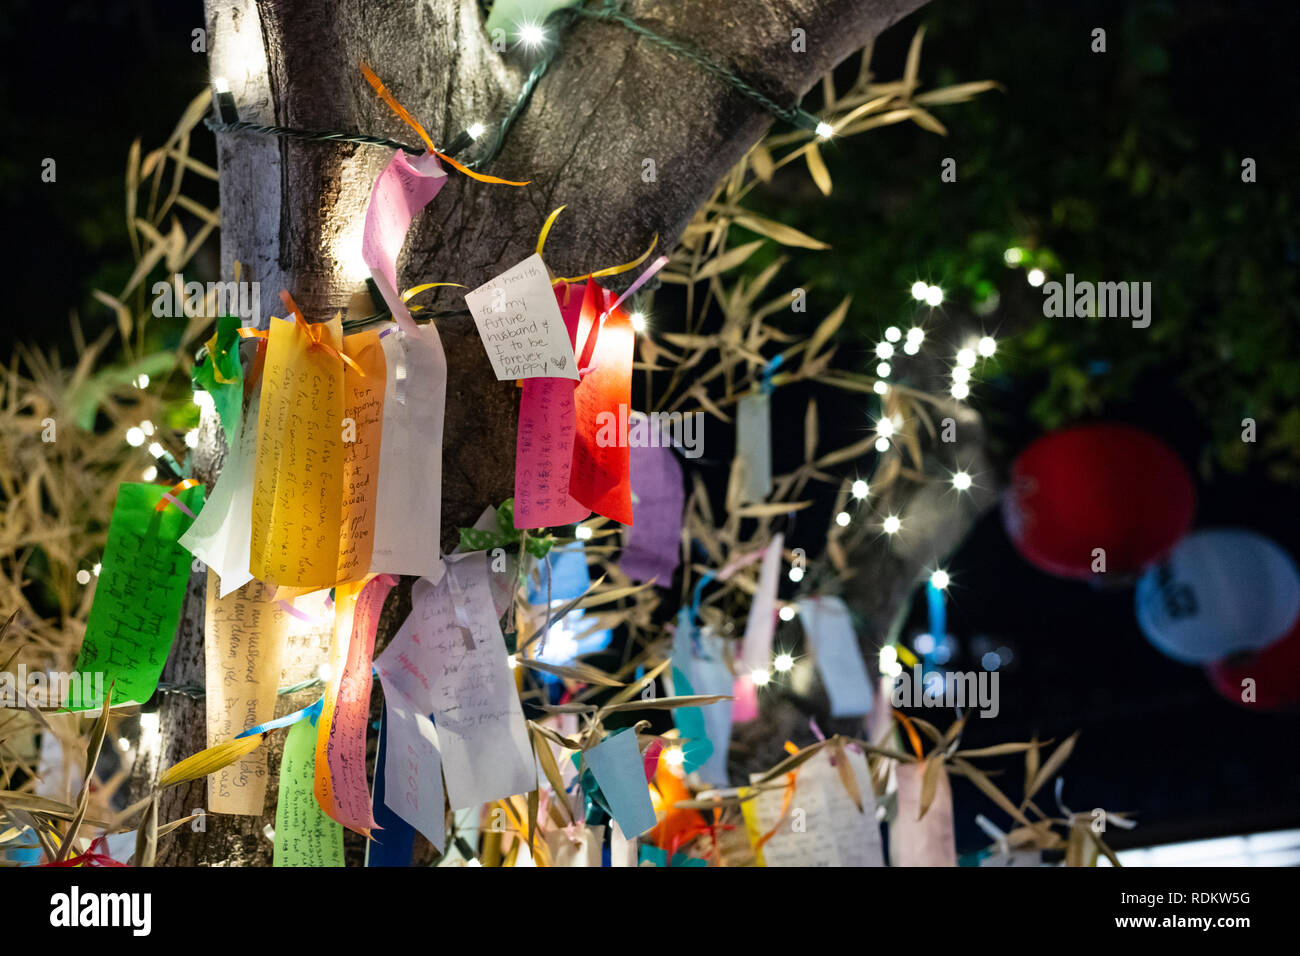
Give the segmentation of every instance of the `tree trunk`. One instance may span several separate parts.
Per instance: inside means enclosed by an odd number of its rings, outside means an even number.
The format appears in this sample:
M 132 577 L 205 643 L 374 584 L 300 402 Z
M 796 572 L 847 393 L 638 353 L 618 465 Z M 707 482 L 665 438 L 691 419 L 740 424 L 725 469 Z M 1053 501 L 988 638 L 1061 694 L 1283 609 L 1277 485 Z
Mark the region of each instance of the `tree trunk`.
M 558 40 L 562 48 L 489 172 L 532 184 L 522 189 L 475 182 L 455 172 L 412 228 L 401 274 L 403 287 L 423 281 L 458 282 L 472 288 L 529 255 L 548 211 L 568 204 L 546 244 L 546 261 L 556 274 L 571 275 L 634 258 L 656 233 L 667 251 L 718 181 L 770 127 L 773 117 L 720 79 L 616 23 L 578 19 Z M 205 0 L 212 75 L 228 80 L 242 120 L 307 129 L 358 131 L 407 141 L 415 139 L 374 95 L 357 68 L 365 60 L 441 145 L 477 121 L 493 128 L 519 89 L 529 65 L 492 51 L 476 0 Z M 223 274 L 242 262 L 246 278 L 260 282 L 262 316 L 280 312 L 278 292 L 288 288 L 311 321 L 326 320 L 363 288 L 360 237 L 370 186 L 391 155 L 386 149 L 235 133 L 218 135 Z M 782 104 L 795 104 L 820 76 L 924 0 L 630 0 L 623 10 L 656 32 L 700 48 Z M 449 370 L 443 463 L 442 541 L 446 549 L 486 506 L 512 496 L 517 388 L 495 380 L 471 319 L 453 316 L 438 321 Z M 272 770 L 264 818 L 209 816 L 204 833 L 183 828 L 161 842 L 159 864 L 269 864 L 271 845 L 262 829 L 274 820 L 279 744 L 266 753 Z M 205 746 L 203 702 L 166 694 L 160 706 L 160 745 L 142 749 L 134 784 L 147 787 L 159 769 Z M 193 585 L 165 680 L 203 684 L 203 588 Z M 167 790 L 159 820 L 172 820 L 204 805 L 203 781 Z M 197 476 L 210 482 L 220 469 L 221 437 L 209 424 L 195 455 Z M 376 645 L 382 647 L 401 619 L 392 601 Z M 905 591 L 881 588 L 881 621 Z M 309 692 L 281 699 L 278 714 L 309 704 Z M 447 309 L 464 308 L 457 294 L 448 290 L 432 304 Z M 795 30 L 805 31 L 806 53 L 792 50 Z M 644 182 L 645 160 L 654 160 L 655 178 Z

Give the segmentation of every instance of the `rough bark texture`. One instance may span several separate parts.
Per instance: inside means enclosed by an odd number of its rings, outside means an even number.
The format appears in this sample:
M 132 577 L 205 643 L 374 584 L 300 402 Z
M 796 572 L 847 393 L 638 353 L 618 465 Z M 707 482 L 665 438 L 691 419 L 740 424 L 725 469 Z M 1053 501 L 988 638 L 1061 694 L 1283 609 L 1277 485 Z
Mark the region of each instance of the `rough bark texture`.
M 568 204 L 547 244 L 547 265 L 566 276 L 635 257 L 656 232 L 666 250 L 722 175 L 769 129 L 771 117 L 723 82 L 619 25 L 582 20 L 562 37 L 562 49 L 490 172 L 533 182 L 525 190 L 474 182 L 452 171 L 448 183 L 413 228 L 401 274 L 404 286 L 435 279 L 475 286 L 530 253 L 547 212 Z M 517 91 L 528 64 L 492 51 L 476 0 L 206 0 L 212 74 L 228 80 L 243 120 L 310 129 L 356 130 L 414 142 L 414 137 L 376 98 L 357 70 L 364 59 L 441 145 L 474 122 L 495 123 Z M 240 133 L 219 135 L 223 272 L 237 260 L 261 287 L 262 315 L 279 314 L 278 290 L 289 289 L 312 321 L 330 317 L 361 289 L 360 236 L 370 185 L 391 154 L 373 147 L 299 142 Z M 624 10 L 662 35 L 689 42 L 735 70 L 778 102 L 796 103 L 819 76 L 924 0 L 630 0 Z M 517 389 L 495 381 L 471 320 L 453 317 L 439 322 L 449 368 L 443 487 L 443 541 L 449 546 L 457 526 L 471 524 L 485 506 L 511 496 Z M 264 818 L 208 817 L 203 833 L 184 829 L 161 842 L 159 864 L 269 864 L 271 844 L 262 831 L 275 815 L 274 772 Z M 159 707 L 161 748 L 144 752 L 135 773 L 137 787 L 204 744 L 203 703 L 169 694 Z M 884 627 L 932 550 L 922 555 L 884 554 L 861 588 L 872 621 Z M 203 683 L 203 590 L 196 577 L 165 680 Z M 159 815 L 165 823 L 204 805 L 203 783 L 167 790 Z M 209 422 L 196 455 L 198 476 L 208 481 L 219 471 L 220 437 Z M 398 619 L 392 600 L 378 639 L 381 647 Z M 309 693 L 281 699 L 280 714 L 311 702 Z M 806 31 L 806 52 L 791 51 L 794 29 Z M 443 295 L 435 305 L 463 308 L 456 295 Z M 641 177 L 646 159 L 655 161 L 654 181 Z M 278 768 L 279 748 L 270 747 L 267 759 Z

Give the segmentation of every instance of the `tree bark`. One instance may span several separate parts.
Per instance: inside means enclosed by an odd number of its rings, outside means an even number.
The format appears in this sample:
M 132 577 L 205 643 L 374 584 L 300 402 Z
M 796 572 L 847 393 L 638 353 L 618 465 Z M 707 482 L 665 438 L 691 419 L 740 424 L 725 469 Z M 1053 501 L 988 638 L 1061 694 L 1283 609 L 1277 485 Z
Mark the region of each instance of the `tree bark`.
M 770 127 L 773 117 L 717 77 L 617 24 L 579 19 L 558 39 L 562 48 L 489 172 L 532 183 L 523 189 L 475 182 L 449 169 L 449 182 L 412 228 L 400 274 L 404 287 L 423 281 L 458 282 L 472 288 L 530 254 L 548 211 L 568 204 L 546 244 L 547 263 L 556 274 L 571 275 L 634 258 L 656 233 L 667 251 L 718 181 Z M 493 51 L 476 0 L 205 0 L 212 74 L 227 79 L 243 120 L 298 128 L 355 131 L 415 141 L 363 81 L 357 64 L 366 61 L 441 146 L 475 121 L 492 128 L 516 95 L 529 64 Z M 386 149 L 235 133 L 218 135 L 223 274 L 242 262 L 246 278 L 260 282 L 262 316 L 280 312 L 278 292 L 288 288 L 312 322 L 346 307 L 363 284 L 359 241 L 371 184 L 391 155 Z M 630 0 L 624 11 L 658 33 L 696 46 L 782 104 L 795 104 L 820 76 L 924 0 Z M 495 380 L 470 318 L 454 316 L 438 321 L 449 370 L 443 464 L 442 541 L 450 548 L 458 526 L 472 524 L 484 507 L 512 496 L 517 388 Z M 204 833 L 183 828 L 161 842 L 159 864 L 256 865 L 270 863 L 271 843 L 262 830 L 274 820 L 279 744 L 266 749 L 272 771 L 264 818 L 208 816 Z M 141 752 L 134 783 L 146 788 L 161 768 L 204 747 L 203 702 L 167 694 L 160 705 L 160 744 Z M 203 588 L 195 582 L 164 679 L 203 684 Z M 167 790 L 159 819 L 166 822 L 204 805 L 203 781 Z M 197 476 L 210 482 L 219 471 L 221 435 L 209 422 L 195 455 Z M 445 291 L 431 303 L 447 310 L 464 308 L 457 294 Z M 311 693 L 281 699 L 278 714 L 309 704 Z M 390 606 L 376 645 L 382 647 L 399 619 Z M 795 52 L 794 30 L 806 31 L 806 52 Z M 899 589 L 891 589 L 882 606 L 897 606 Z M 654 162 L 654 181 L 643 179 L 646 159 Z

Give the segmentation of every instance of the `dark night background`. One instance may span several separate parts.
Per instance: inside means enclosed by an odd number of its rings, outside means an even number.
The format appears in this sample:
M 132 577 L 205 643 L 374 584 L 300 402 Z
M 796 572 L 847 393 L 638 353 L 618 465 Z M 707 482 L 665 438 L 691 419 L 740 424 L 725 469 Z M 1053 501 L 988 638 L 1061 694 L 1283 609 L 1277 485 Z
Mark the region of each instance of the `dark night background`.
M 936 112 L 950 130 L 946 140 L 907 124 L 872 131 L 826 150 L 836 191 L 824 201 L 806 179 L 768 197 L 768 213 L 831 243 L 833 251 L 796 257 L 792 267 L 814 283 L 823 316 L 847 291 L 856 295 L 842 355 L 866 356 L 886 325 L 909 326 L 916 307 L 907 289 L 917 278 L 942 284 L 952 308 L 987 310 L 987 328 L 1021 328 L 1024 340 L 1001 339 L 998 361 L 971 394 L 973 405 L 987 415 L 1000 468 L 1043 430 L 1068 422 L 1103 418 L 1141 425 L 1173 445 L 1198 478 L 1197 527 L 1231 524 L 1256 529 L 1300 555 L 1296 500 L 1300 453 L 1300 309 L 1295 280 L 1298 75 L 1293 63 L 1298 15 L 1294 2 L 1059 2 L 935 0 L 877 41 L 874 71 L 882 81 L 899 76 L 913 30 L 928 24 L 921 76 L 927 86 L 994 78 L 1007 88 Z M 1136 812 L 1140 827 L 1106 835 L 1116 848 L 1300 825 L 1300 765 L 1294 759 L 1300 716 L 1247 712 L 1220 699 L 1200 671 L 1164 658 L 1147 643 L 1134 620 L 1132 589 L 1107 593 L 1040 574 L 1015 554 L 994 511 L 950 560 L 949 628 L 960 648 L 946 669 L 978 669 L 981 650 L 1007 645 L 1015 657 L 1003 671 L 998 719 L 969 721 L 966 746 L 1084 733 L 1065 770 L 1065 802 L 1077 811 L 1096 807 Z M 1 331 L 5 356 L 19 340 L 70 350 L 69 314 L 78 313 L 88 338 L 114 321 L 89 292 L 120 287 L 132 268 L 123 217 L 123 171 L 130 142 L 140 136 L 147 150 L 167 136 L 185 104 L 207 82 L 206 57 L 191 51 L 191 30 L 202 24 L 201 3 L 9 2 L 0 11 L 7 67 L 0 79 L 6 146 L 0 164 L 0 211 L 9 227 L 10 314 Z M 1026 247 L 1054 278 L 1068 272 L 1154 282 L 1156 309 L 1152 330 L 1043 328 L 1033 320 L 1041 298 L 1001 257 L 1011 244 Z M 956 781 L 958 848 L 965 853 L 987 842 L 972 822 L 977 811 L 1002 818 L 968 782 Z M 802 396 L 793 394 L 786 419 L 779 392 L 774 404 L 778 471 L 800 459 Z M 863 403 L 823 404 L 824 449 L 848 443 L 867 427 Z M 1253 413 L 1281 438 L 1242 460 L 1233 424 Z M 1009 760 L 1001 782 L 1013 799 L 1019 795 L 1020 762 Z M 919 589 L 906 637 L 925 629 L 925 596 Z M 939 183 L 939 161 L 958 157 L 960 184 Z M 212 137 L 200 129 L 191 153 L 214 165 Z M 1242 186 L 1238 170 L 1244 155 L 1258 160 L 1259 182 Z M 1108 53 L 1089 53 L 1089 35 L 1097 25 L 1108 29 Z M 57 184 L 40 182 L 40 163 L 47 156 L 58 159 Z M 215 184 L 189 183 L 197 198 L 216 205 Z M 799 527 L 823 528 L 829 505 Z M 802 546 L 821 551 L 810 529 Z

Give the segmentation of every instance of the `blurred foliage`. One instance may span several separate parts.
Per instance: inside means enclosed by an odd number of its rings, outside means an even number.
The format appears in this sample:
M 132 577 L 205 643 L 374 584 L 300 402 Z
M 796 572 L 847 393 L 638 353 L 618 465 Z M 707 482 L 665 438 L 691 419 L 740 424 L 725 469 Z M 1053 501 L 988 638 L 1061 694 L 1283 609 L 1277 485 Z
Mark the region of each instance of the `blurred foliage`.
M 923 321 L 930 308 L 913 300 L 909 289 L 917 279 L 943 287 L 946 308 L 972 312 L 994 334 L 1020 333 L 1001 342 L 995 379 L 973 387 L 973 399 L 1003 440 L 1113 411 L 1134 397 L 1139 380 L 1169 382 L 1197 415 L 1203 463 L 1234 472 L 1261 463 L 1275 480 L 1300 482 L 1300 332 L 1296 274 L 1298 197 L 1285 172 L 1295 168 L 1300 144 L 1293 121 L 1296 74 L 1260 85 L 1257 65 L 1290 60 L 1282 22 L 1296 19 L 1293 3 L 1134 2 L 930 4 L 916 16 L 928 27 L 926 81 L 946 84 L 967 76 L 993 76 L 1007 87 L 952 112 L 947 140 L 885 129 L 875 136 L 823 144 L 821 151 L 839 202 L 856 214 L 834 218 L 807 175 L 783 175 L 757 199 L 760 208 L 831 243 L 831 252 L 793 252 L 801 284 L 856 301 L 846 327 L 860 335 L 864 365 L 885 326 Z M 1152 282 L 1151 327 L 1135 330 L 1126 319 L 1042 318 L 1042 292 L 1025 281 L 1035 267 L 1052 280 Z M 895 31 L 883 37 L 875 60 L 888 66 L 906 56 Z M 1258 183 L 1242 183 L 1241 160 L 1249 156 L 1258 162 Z M 1258 445 L 1241 441 L 1243 417 L 1259 422 Z M 940 180 L 941 162 L 948 156 L 957 160 L 957 183 Z M 1107 53 L 1091 52 L 1093 27 L 1106 28 Z M 1004 257 L 1010 248 L 1022 257 L 1013 267 Z

